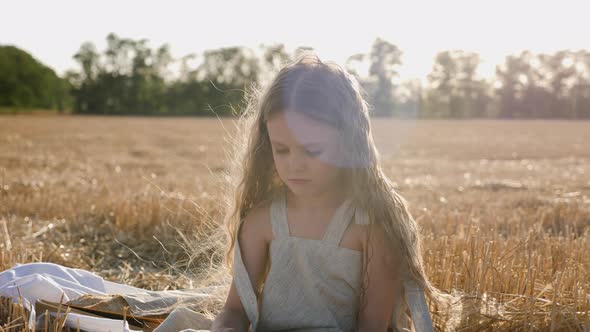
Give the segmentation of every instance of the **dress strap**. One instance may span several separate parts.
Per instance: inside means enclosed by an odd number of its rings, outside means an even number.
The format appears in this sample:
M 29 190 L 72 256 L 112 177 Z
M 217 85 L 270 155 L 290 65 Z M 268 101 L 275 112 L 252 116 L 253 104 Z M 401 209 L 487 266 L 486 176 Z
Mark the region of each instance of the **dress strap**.
M 282 238 L 290 236 L 288 223 L 286 217 L 286 190 L 280 190 L 278 194 L 274 196 L 271 205 L 270 209 L 271 217 L 271 225 L 274 238 Z
M 370 221 L 369 220 L 369 216 L 366 209 L 361 208 L 356 206 L 354 216 L 355 224 L 365 225 L 369 225 Z
M 344 233 L 353 218 L 361 220 L 361 224 L 367 218 L 362 218 L 363 215 L 356 216 L 357 213 L 350 199 L 346 199 L 336 210 L 333 216 L 329 222 L 321 241 L 338 246 L 340 243 Z M 271 206 L 271 222 L 274 238 L 286 237 L 290 237 L 289 227 L 287 217 L 287 197 L 286 189 L 280 191 L 273 199 Z
M 344 233 L 348 227 L 353 217 L 355 210 L 353 206 L 351 201 L 347 198 L 342 204 L 335 212 L 333 217 L 328 226 L 324 234 L 323 240 L 331 244 L 338 246 L 340 243 Z
M 258 301 L 242 257 L 239 241 L 238 240 L 239 236 L 236 236 L 234 247 L 234 254 L 233 275 L 234 283 L 244 309 L 251 324 L 252 331 L 256 331 L 256 328 L 258 321 L 259 314 Z M 241 221 L 240 223 L 237 234 L 239 234 L 239 227 L 241 227 Z
M 412 321 L 415 330 L 418 331 L 433 332 L 433 324 L 430 315 L 423 289 L 412 279 L 410 279 L 404 282 L 404 287 L 406 299 L 409 308 Z

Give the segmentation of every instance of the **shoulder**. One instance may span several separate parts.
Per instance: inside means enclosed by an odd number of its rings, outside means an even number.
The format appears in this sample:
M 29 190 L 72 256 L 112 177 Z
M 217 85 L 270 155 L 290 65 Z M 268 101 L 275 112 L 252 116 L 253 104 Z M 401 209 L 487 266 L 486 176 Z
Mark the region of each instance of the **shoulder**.
M 381 265 L 382 268 L 386 268 L 391 272 L 399 269 L 399 265 L 401 262 L 401 253 L 399 243 L 395 243 L 389 235 L 385 225 L 378 223 L 371 223 L 371 224 L 359 226 L 362 228 L 362 250 L 367 252 L 369 256 L 375 258 L 375 262 Z
M 356 207 L 355 208 L 353 222 L 351 222 L 346 231 L 341 242 L 341 245 L 353 249 L 360 251 L 364 251 L 368 249 L 370 243 L 375 243 L 374 233 L 378 233 L 383 234 L 383 227 L 369 222 L 369 216 L 366 210 Z M 378 241 L 376 242 L 382 243 L 382 241 Z
M 379 222 L 370 220 L 367 210 L 358 207 L 355 211 L 355 221 L 353 227 L 356 230 L 362 244 L 363 251 L 367 250 L 384 258 L 389 256 L 389 259 L 396 260 L 400 258 L 395 256 L 399 255 L 399 251 L 396 245 L 391 240 L 388 235 L 388 232 L 385 225 Z
M 374 222 L 371 222 L 367 210 L 360 208 L 356 208 L 354 216 L 354 224 L 351 226 L 356 230 L 361 242 L 363 250 L 367 250 L 370 244 L 381 244 L 385 239 L 385 231 L 384 226 Z
M 368 216 L 365 211 L 357 207 L 355 207 L 353 218 L 351 223 L 347 227 L 346 231 L 343 235 L 340 245 L 347 248 L 359 251 L 363 251 L 365 247 L 364 242 L 366 237 L 368 225 Z
M 270 211 L 271 201 L 263 201 L 247 212 L 247 213 L 243 219 L 239 234 L 240 237 L 254 237 L 265 240 L 266 244 L 272 240 L 272 233 Z

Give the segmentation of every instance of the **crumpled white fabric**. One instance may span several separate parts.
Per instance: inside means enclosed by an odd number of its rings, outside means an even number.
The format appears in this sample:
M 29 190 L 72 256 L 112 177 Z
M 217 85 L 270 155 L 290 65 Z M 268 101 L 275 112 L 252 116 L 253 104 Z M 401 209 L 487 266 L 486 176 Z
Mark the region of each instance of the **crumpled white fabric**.
M 20 296 L 24 305 L 31 310 L 30 326 L 34 321 L 39 326 L 39 322 L 43 322 L 43 315 L 37 316 L 34 310 L 34 304 L 37 300 L 42 299 L 54 302 L 66 302 L 87 294 L 97 295 L 120 294 L 127 300 L 131 307 L 140 311 L 157 307 L 160 303 L 171 304 L 178 298 L 189 297 L 193 300 L 209 296 L 208 292 L 212 290 L 212 287 L 196 290 L 155 292 L 108 281 L 86 270 L 70 268 L 51 263 L 29 263 L 27 264 L 18 264 L 11 269 L 0 272 L 0 296 L 10 297 L 17 304 Z M 160 325 L 154 332 L 165 332 L 178 331 L 182 329 L 209 330 L 211 323 L 205 316 L 185 308 L 177 308 Z M 66 326 L 75 327 L 79 325 L 82 330 L 102 332 L 114 331 L 133 332 L 126 321 L 106 318 L 100 318 L 68 313 L 66 320 Z

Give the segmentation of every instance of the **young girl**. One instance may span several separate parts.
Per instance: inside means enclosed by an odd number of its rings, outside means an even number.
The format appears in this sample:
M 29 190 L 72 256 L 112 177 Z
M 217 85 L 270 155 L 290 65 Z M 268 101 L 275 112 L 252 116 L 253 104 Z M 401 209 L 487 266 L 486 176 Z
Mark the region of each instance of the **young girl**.
M 224 307 L 212 324 L 211 331 L 267 331 L 290 330 L 313 331 L 374 331 L 399 330 L 405 323 L 406 316 L 401 313 L 402 300 L 412 284 L 427 296 L 435 310 L 447 299 L 427 281 L 422 262 L 418 228 L 407 208 L 405 200 L 397 193 L 379 165 L 378 153 L 373 142 L 367 104 L 355 79 L 335 63 L 322 61 L 312 53 L 305 53 L 294 62 L 283 67 L 265 91 L 253 94 L 244 113 L 240 119 L 234 173 L 234 193 L 226 222 L 230 237 L 225 259 L 233 273 L 233 279 Z M 414 325 L 417 330 L 433 329 L 428 313 L 411 310 Z M 421 304 L 405 298 L 411 309 Z

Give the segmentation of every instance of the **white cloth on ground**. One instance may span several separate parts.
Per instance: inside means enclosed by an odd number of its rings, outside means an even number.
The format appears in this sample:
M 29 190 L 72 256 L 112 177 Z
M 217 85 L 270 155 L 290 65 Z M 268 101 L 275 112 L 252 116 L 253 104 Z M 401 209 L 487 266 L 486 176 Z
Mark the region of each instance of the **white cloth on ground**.
M 34 310 L 34 305 L 37 300 L 41 299 L 53 302 L 67 302 L 87 294 L 98 295 L 121 295 L 127 302 L 134 313 L 138 315 L 147 314 L 157 314 L 174 303 L 186 300 L 195 301 L 208 297 L 216 286 L 191 290 L 167 291 L 150 291 L 118 283 L 108 281 L 86 270 L 70 268 L 51 263 L 31 263 L 27 264 L 18 264 L 10 269 L 0 272 L 0 296 L 12 298 L 14 302 L 18 303 L 20 297 L 25 305 L 31 312 L 29 324 L 42 322 L 43 315 L 37 316 Z M 162 332 L 177 331 L 190 328 L 198 330 L 209 330 L 211 323 L 205 316 L 185 308 L 176 308 L 158 327 L 154 332 Z M 81 329 L 89 331 L 114 331 L 133 332 L 126 321 L 113 319 L 93 317 L 69 313 L 66 318 L 66 326 L 76 327 L 78 323 Z

